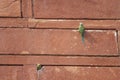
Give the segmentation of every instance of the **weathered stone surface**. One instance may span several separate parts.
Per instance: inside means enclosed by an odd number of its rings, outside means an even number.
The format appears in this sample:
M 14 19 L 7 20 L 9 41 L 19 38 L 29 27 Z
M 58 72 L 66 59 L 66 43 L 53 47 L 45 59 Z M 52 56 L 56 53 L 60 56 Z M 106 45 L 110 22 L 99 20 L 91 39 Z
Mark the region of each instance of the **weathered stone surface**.
M 0 66 L 0 80 L 23 80 L 22 73 L 22 66 Z
M 33 14 L 32 9 L 32 0 L 22 0 L 22 11 L 23 17 L 28 18 L 32 17 L 32 12 Z
M 37 71 L 36 64 L 32 64 L 34 65 L 24 65 L 23 68 L 23 80 L 37 80 Z
M 0 44 L 1 42 L 0 49 L 0 54 L 46 54 L 63 55 L 118 55 L 118 51 L 117 40 L 116 31 L 112 30 L 86 30 L 85 35 L 85 39 L 84 44 L 81 40 L 81 37 L 79 32 L 76 30 L 70 30 L 52 29 L 0 29 Z
M 23 28 L 27 27 L 28 23 L 27 21 L 29 21 L 27 19 L 15 18 L 0 18 L 0 27 L 3 28 L 11 28 L 15 27 L 13 28 L 23 27 Z
M 91 57 L 75 56 L 39 56 L 41 55 L 37 56 L 31 56 L 27 55 L 29 56 L 21 55 L 22 56 L 18 55 L 1 55 L 0 58 L 0 64 L 34 64 L 49 65 L 74 65 L 72 66 L 78 65 L 89 66 L 87 65 L 92 66 L 120 66 L 120 57 Z
M 120 31 L 118 31 L 118 42 L 119 54 L 120 56 Z
M 98 0 L 100 1 L 96 0 L 34 0 L 34 17 L 37 18 L 80 18 L 84 19 L 88 18 L 99 19 L 119 19 L 120 17 L 119 12 L 120 14 L 120 1 L 118 0 Z
M 120 68 L 118 67 L 87 67 L 71 66 L 44 66 L 39 72 L 39 79 L 37 80 L 49 80 L 47 79 L 52 80 L 89 80 L 87 79 L 92 80 L 119 80 L 120 78 Z
M 0 0 L 0 17 L 21 17 L 20 3 L 20 0 Z
M 86 29 L 116 29 L 120 30 L 120 20 L 49 20 L 41 19 L 43 20 L 39 19 L 28 19 L 28 26 L 31 28 L 66 28 L 64 29 L 69 28 L 78 28 L 80 23 L 84 23 L 83 24 Z

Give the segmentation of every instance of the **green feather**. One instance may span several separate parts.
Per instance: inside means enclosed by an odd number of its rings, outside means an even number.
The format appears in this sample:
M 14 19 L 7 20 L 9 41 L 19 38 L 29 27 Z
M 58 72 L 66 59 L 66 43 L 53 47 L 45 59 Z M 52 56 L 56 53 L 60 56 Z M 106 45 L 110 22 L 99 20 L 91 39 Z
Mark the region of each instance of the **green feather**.
M 83 43 L 84 41 L 84 37 L 85 29 L 82 23 L 80 23 L 78 31 L 80 32 L 82 40 Z
M 40 70 L 42 67 L 40 64 L 37 64 L 37 70 Z

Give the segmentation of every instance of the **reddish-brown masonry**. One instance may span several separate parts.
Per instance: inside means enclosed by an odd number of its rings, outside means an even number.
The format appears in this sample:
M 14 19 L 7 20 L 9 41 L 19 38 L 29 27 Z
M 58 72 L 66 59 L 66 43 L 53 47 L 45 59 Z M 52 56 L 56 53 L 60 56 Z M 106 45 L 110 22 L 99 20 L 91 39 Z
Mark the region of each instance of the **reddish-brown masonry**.
M 0 80 L 119 80 L 120 78 L 120 20 L 120 0 L 0 0 Z M 86 42 L 82 43 L 80 34 L 77 29 L 78 29 L 80 23 L 83 23 L 85 30 L 85 41 Z M 41 64 L 41 69 L 37 71 L 37 64 Z

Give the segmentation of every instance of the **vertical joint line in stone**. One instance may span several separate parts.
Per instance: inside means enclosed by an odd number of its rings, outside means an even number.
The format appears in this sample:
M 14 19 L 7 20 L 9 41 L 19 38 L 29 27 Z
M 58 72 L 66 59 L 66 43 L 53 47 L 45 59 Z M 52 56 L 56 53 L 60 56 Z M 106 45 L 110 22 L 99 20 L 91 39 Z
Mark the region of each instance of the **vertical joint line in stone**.
M 120 45 L 119 40 L 120 42 L 120 35 L 119 37 L 120 33 L 119 35 L 119 30 L 116 30 L 117 42 L 118 50 L 118 54 L 120 54 Z
M 34 18 L 34 0 L 31 0 L 32 7 L 31 5 L 32 9 L 31 7 L 32 11 L 32 18 Z
M 22 19 L 23 17 L 23 7 L 22 9 L 23 5 L 22 0 L 20 0 L 20 9 Z

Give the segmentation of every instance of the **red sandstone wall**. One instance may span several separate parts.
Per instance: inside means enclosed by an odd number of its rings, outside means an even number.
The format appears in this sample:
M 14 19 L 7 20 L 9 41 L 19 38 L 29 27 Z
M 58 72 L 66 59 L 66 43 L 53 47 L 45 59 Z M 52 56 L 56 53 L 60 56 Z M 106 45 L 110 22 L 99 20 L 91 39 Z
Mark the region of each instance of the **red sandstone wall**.
M 0 0 L 0 80 L 120 80 L 120 52 L 119 48 L 120 44 L 120 5 L 120 0 Z M 77 30 L 79 23 L 83 23 L 85 27 L 85 41 L 83 45 L 80 34 Z M 37 71 L 36 64 L 40 64 L 43 66 L 41 70 Z

